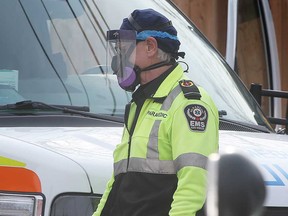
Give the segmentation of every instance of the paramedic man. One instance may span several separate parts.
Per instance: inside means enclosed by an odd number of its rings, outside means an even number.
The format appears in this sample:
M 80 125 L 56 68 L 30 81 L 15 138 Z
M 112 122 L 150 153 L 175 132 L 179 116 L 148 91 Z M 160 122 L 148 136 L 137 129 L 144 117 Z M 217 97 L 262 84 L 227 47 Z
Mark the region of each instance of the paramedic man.
M 176 30 L 168 19 L 161 14 L 151 9 L 133 11 L 131 15 L 123 20 L 120 30 L 107 31 L 107 41 L 114 37 L 114 49 L 118 50 L 112 59 L 111 66 L 117 77 L 119 85 L 127 91 L 133 91 L 132 100 L 125 108 L 125 125 L 121 143 L 116 148 L 114 152 L 114 171 L 96 211 L 93 216 L 163 216 L 172 215 L 190 216 L 203 215 L 206 195 L 206 176 L 207 172 L 205 167 L 208 155 L 218 151 L 218 112 L 212 100 L 202 87 L 197 87 L 185 76 L 181 67 L 176 61 L 179 56 L 184 57 L 183 53 L 177 51 L 180 45 Z M 130 37 L 130 33 L 134 34 L 136 38 Z M 125 35 L 128 39 L 124 41 Z

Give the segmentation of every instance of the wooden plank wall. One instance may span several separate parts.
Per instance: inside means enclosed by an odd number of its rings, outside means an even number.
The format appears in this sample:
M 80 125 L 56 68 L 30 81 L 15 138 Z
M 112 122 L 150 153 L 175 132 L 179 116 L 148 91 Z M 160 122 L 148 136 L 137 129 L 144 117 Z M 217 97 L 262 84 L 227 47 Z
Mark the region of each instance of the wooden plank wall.
M 225 53 L 226 47 L 225 43 L 226 39 L 226 28 L 227 12 L 222 13 L 222 8 L 227 8 L 227 0 L 216 0 L 218 1 L 212 0 L 173 0 L 174 3 L 189 17 L 200 30 L 209 40 L 222 54 Z
M 278 52 L 280 64 L 281 78 L 281 86 L 282 90 L 288 91 L 288 1 L 286 0 L 273 0 L 269 2 L 272 10 L 272 14 L 274 22 L 275 27 L 277 44 L 278 48 Z M 282 100 L 282 111 L 284 118 L 285 116 L 285 112 L 287 112 L 288 100 Z
M 279 58 L 283 77 L 282 80 L 282 85 L 287 92 L 288 90 L 288 1 L 286 0 L 278 0 L 276 1 L 270 1 L 270 3 L 273 14 L 272 14 L 275 26 L 275 27 L 277 42 L 279 50 Z

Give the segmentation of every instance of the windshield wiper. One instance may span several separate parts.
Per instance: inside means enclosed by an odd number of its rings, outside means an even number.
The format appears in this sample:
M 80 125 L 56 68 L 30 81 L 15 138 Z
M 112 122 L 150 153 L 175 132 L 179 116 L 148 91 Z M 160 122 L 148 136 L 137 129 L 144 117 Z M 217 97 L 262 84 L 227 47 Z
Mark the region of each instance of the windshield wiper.
M 0 106 L 0 110 L 56 110 L 60 111 L 64 113 L 81 115 L 81 116 L 106 120 L 123 123 L 124 122 L 122 117 L 110 116 L 92 113 L 89 112 L 90 110 L 88 106 L 81 106 L 61 105 L 52 105 L 41 102 L 36 101 L 26 100 L 27 101 L 23 101 L 12 104 L 8 104 Z
M 8 104 L 0 106 L 0 110 L 31 110 L 35 109 L 46 110 L 57 110 L 66 112 L 75 111 L 81 111 L 88 112 L 90 111 L 88 106 L 80 106 L 62 105 L 52 105 L 41 102 L 36 101 L 26 100 L 27 101 L 22 101 L 12 104 Z

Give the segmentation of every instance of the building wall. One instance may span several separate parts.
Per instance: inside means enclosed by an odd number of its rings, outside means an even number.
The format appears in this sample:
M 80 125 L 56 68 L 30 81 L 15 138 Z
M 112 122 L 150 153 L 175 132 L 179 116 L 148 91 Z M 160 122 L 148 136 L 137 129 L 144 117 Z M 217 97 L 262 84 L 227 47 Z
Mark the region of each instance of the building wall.
M 277 44 L 278 48 L 278 52 L 280 64 L 281 78 L 281 86 L 282 90 L 288 91 L 288 1 L 286 0 L 273 0 L 269 2 L 271 3 L 270 4 L 275 27 Z M 282 100 L 282 109 L 285 117 L 285 112 L 288 112 L 286 109 L 288 109 L 288 100 L 286 99 L 287 100 Z
M 226 45 L 225 46 L 226 36 L 226 24 L 227 14 L 225 10 L 223 14 L 223 8 L 227 8 L 227 0 L 216 0 L 218 1 L 212 0 L 173 0 L 176 5 L 185 13 L 202 32 L 210 41 L 221 53 L 225 53 Z

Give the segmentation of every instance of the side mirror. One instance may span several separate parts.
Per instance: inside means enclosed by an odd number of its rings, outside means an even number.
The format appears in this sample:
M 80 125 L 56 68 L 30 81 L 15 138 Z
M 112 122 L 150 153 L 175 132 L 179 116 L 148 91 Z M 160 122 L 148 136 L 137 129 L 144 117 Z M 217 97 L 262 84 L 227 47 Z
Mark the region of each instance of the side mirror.
M 265 184 L 261 173 L 256 165 L 246 157 L 244 155 L 236 153 L 226 153 L 224 154 L 215 154 L 210 156 L 208 162 L 208 185 L 206 209 L 208 216 L 260 216 L 263 211 L 263 205 L 266 194 Z

